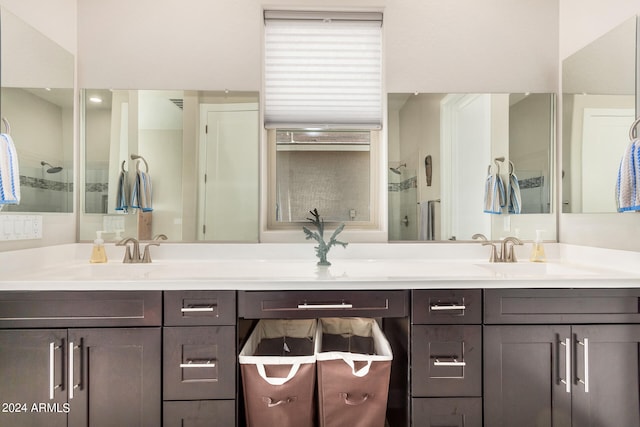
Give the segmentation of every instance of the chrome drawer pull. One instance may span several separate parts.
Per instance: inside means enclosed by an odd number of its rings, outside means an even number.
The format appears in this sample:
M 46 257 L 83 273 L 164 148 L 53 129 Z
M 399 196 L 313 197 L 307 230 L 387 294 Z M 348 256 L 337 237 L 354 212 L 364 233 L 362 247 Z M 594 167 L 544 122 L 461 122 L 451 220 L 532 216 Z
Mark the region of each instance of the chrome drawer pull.
M 350 303 L 330 304 L 310 304 L 306 303 L 298 304 L 298 309 L 352 309 L 354 305 Z
M 565 379 L 560 378 L 561 383 L 565 384 L 565 390 L 567 393 L 571 393 L 571 383 L 570 379 L 571 371 L 571 347 L 570 338 L 566 338 L 564 342 L 560 342 L 560 346 L 561 345 L 565 347 Z
M 584 337 L 583 342 L 579 341 L 577 342 L 584 347 L 584 380 L 579 380 L 579 382 L 583 384 L 585 393 L 589 393 L 589 339 Z
M 179 368 L 211 368 L 216 367 L 216 359 L 188 359 L 186 363 L 181 363 Z
M 73 373 L 75 367 L 74 356 L 75 350 L 80 348 L 80 345 L 75 345 L 72 340 L 69 343 L 69 400 L 74 399 L 74 390 L 80 387 L 80 383 L 76 384 L 74 380 Z M 80 368 L 80 375 L 82 378 L 82 365 Z
M 466 366 L 466 362 L 462 361 L 458 361 L 457 359 L 453 358 L 451 360 L 445 361 L 440 361 L 439 359 L 435 359 L 433 363 L 434 366 L 439 366 L 458 367 L 462 367 Z
M 55 389 L 59 388 L 62 386 L 55 384 L 55 350 L 60 349 L 62 346 L 56 346 L 54 342 L 50 342 L 49 345 L 49 398 L 50 400 L 54 399 L 54 393 Z
M 463 305 L 439 305 L 435 304 L 430 306 L 430 310 L 433 311 L 446 311 L 461 310 L 465 310 L 467 306 Z
M 181 310 L 182 313 L 199 312 L 213 312 L 214 310 L 214 306 L 204 306 L 200 307 L 182 307 Z

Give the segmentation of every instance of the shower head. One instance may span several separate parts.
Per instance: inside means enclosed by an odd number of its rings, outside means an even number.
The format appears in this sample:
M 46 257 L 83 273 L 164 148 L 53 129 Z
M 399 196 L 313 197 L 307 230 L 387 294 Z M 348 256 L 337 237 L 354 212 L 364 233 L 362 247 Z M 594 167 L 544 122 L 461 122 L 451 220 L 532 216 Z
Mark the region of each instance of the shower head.
M 46 169 L 47 174 L 48 173 L 52 173 L 51 174 L 60 172 L 63 168 L 60 166 L 55 166 L 55 167 L 48 163 L 44 161 L 41 161 L 41 165 L 43 166 L 47 166 L 50 168 Z
M 403 163 L 394 168 L 395 167 L 391 167 L 389 168 L 391 172 L 392 172 L 399 175 L 401 174 L 400 168 L 402 167 L 406 167 L 406 163 Z

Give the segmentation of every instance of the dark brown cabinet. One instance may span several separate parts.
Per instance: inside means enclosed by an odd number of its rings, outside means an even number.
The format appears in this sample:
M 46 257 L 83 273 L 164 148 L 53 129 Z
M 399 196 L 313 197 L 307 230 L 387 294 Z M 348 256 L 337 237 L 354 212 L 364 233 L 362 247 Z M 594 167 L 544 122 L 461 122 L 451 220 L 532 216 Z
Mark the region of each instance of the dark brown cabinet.
M 23 330 L 0 330 L 0 406 L 0 426 L 31 426 L 66 427 L 69 408 L 67 398 L 67 389 L 64 377 L 64 360 L 62 347 L 66 342 L 67 330 Z M 47 405 L 43 411 L 39 411 L 41 403 Z
M 504 326 L 486 326 L 484 332 L 484 394 L 485 398 L 484 413 L 486 427 L 515 427 L 536 426 L 571 427 L 571 389 L 564 384 L 570 380 L 567 376 L 567 348 L 563 337 L 570 337 L 570 326 Z
M 421 427 L 482 426 L 482 290 L 416 290 L 412 292 L 411 333 L 411 414 L 412 426 Z
M 0 322 L 6 329 L 0 330 L 0 375 L 1 393 L 0 424 L 15 427 L 27 426 L 111 427 L 119 426 L 144 427 L 157 427 L 161 421 L 161 333 L 159 321 L 161 293 L 91 292 L 8 292 L 0 294 Z M 123 325 L 127 327 L 96 328 L 100 317 L 109 326 Z M 94 309 L 86 312 L 85 302 Z M 57 329 L 47 329 L 50 324 L 57 325 Z M 18 325 L 34 329 L 13 328 Z M 138 324 L 146 327 L 130 327 Z
M 640 326 L 638 319 L 640 293 L 636 290 L 595 289 L 539 290 L 485 290 L 486 321 L 505 324 L 486 325 L 484 331 L 484 426 L 491 427 L 549 426 L 554 427 L 611 426 L 640 427 Z M 551 324 L 530 325 L 534 322 L 545 323 L 547 319 Z
M 237 384 L 236 307 L 235 291 L 166 291 L 164 302 L 163 355 L 163 427 L 180 427 L 217 426 L 232 427 L 236 425 L 236 394 Z

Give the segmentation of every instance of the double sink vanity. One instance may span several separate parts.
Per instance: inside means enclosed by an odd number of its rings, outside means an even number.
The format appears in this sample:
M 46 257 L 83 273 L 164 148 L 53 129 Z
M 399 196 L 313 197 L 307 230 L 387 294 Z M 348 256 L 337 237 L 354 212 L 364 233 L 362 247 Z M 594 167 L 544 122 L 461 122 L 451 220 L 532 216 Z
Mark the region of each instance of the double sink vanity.
M 420 245 L 393 244 L 353 244 L 330 252 L 330 267 L 318 267 L 311 244 L 164 244 L 152 248 L 152 264 L 123 264 L 123 248 L 107 244 L 108 264 L 89 264 L 90 244 L 75 244 L 0 253 L 4 272 L 0 284 L 0 425 L 23 426 L 245 426 L 244 402 L 237 355 L 257 320 L 266 318 L 372 317 L 378 319 L 393 349 L 393 359 L 386 417 L 389 426 L 483 426 L 570 425 L 640 426 L 639 368 L 640 322 L 640 277 L 638 253 L 547 243 L 548 263 L 528 263 L 529 244 L 516 248 L 517 263 L 489 263 L 488 248 L 477 243 Z

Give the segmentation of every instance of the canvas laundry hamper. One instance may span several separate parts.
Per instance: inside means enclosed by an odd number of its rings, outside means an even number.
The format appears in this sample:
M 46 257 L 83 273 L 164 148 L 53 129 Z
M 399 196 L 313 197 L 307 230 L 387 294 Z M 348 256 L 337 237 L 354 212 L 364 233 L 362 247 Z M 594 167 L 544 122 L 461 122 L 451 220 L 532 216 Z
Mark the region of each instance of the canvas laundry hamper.
M 315 423 L 315 396 L 316 364 L 315 354 L 317 350 L 315 343 L 317 323 L 316 319 L 262 319 L 258 323 L 240 352 L 239 356 L 245 404 L 247 427 L 313 427 Z
M 392 351 L 389 343 L 375 320 L 364 318 L 323 318 L 318 321 L 316 345 L 320 350 L 317 354 L 319 418 L 319 427 L 384 427 L 385 423 L 388 392 L 392 358 Z

